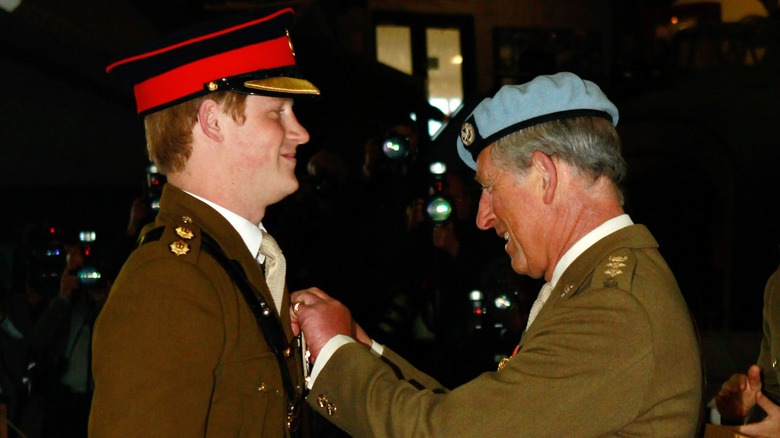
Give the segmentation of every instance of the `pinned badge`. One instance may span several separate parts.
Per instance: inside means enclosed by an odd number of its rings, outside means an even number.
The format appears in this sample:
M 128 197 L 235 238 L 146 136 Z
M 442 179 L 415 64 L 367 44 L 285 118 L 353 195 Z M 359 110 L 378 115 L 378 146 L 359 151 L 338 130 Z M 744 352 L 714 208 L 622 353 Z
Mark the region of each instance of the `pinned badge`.
M 187 240 L 190 240 L 194 238 L 194 234 L 190 228 L 182 226 L 179 226 L 175 228 L 175 230 L 176 234 L 180 237 Z
M 476 136 L 474 127 L 471 123 L 467 122 L 462 125 L 461 132 L 461 140 L 464 146 L 469 147 L 474 141 Z
M 502 371 L 506 366 L 510 359 L 510 357 L 506 357 L 502 358 L 498 365 L 498 371 Z
M 317 398 L 317 402 L 319 407 L 327 410 L 328 415 L 331 416 L 337 412 L 337 408 L 325 395 L 321 394 Z
M 182 222 L 186 224 L 190 223 L 192 222 L 192 218 L 188 216 L 182 216 L 181 219 Z
M 181 239 L 180 241 L 172 242 L 169 246 L 171 252 L 177 256 L 181 256 L 187 254 L 190 250 L 190 245 Z

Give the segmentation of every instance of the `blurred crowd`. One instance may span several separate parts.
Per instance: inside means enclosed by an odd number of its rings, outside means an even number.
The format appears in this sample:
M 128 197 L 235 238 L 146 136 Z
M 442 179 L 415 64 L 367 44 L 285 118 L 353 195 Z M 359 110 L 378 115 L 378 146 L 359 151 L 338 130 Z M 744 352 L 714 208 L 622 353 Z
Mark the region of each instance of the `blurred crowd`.
M 92 327 L 109 293 L 112 282 L 125 259 L 133 249 L 142 224 L 152 219 L 152 210 L 146 197 L 138 197 L 131 206 L 131 218 L 126 230 L 117 230 L 116 235 L 98 237 L 94 231 L 72 230 L 54 223 L 33 223 L 24 229 L 15 246 L 9 282 L 3 285 L 0 297 L 0 402 L 6 406 L 7 426 L 10 436 L 43 437 L 85 437 L 93 387 L 91 376 L 91 343 Z

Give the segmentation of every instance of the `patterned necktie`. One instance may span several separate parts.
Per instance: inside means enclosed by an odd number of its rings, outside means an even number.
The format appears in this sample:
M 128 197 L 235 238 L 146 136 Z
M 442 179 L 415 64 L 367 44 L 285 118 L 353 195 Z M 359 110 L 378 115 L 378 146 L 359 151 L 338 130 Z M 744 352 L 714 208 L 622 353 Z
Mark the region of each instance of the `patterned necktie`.
M 260 251 L 265 257 L 265 264 L 264 262 L 266 282 L 273 298 L 277 311 L 281 308 L 285 283 L 286 266 L 286 262 L 281 250 L 274 238 L 263 230 L 263 237 L 261 242 Z
M 551 283 L 549 282 L 544 284 L 532 306 L 528 319 L 526 330 L 528 329 L 534 320 L 549 297 L 551 292 L 553 288 Z

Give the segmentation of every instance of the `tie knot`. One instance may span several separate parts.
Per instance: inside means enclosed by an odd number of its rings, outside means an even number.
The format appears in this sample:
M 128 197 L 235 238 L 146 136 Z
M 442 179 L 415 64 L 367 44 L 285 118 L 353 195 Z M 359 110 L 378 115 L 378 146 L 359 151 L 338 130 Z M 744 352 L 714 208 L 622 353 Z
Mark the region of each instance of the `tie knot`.
M 260 252 L 267 257 L 274 260 L 278 260 L 282 253 L 281 249 L 275 239 L 271 235 L 264 231 L 262 232 L 263 236 L 260 247 Z

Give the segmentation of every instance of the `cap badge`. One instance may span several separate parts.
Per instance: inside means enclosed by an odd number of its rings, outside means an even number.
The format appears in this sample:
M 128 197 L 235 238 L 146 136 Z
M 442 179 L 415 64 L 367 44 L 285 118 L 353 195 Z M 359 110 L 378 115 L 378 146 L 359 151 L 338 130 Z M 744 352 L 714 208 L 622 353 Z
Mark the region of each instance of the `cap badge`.
M 189 240 L 194 238 L 194 233 L 188 228 L 183 226 L 179 226 L 175 228 L 175 230 L 176 234 L 180 237 L 184 239 Z
M 177 256 L 181 256 L 187 254 L 190 250 L 190 246 L 184 240 L 178 240 L 180 241 L 173 242 L 169 245 L 170 251 Z
M 464 146 L 470 146 L 474 142 L 475 138 L 475 128 L 471 123 L 467 122 L 462 125 L 461 132 L 461 140 Z

